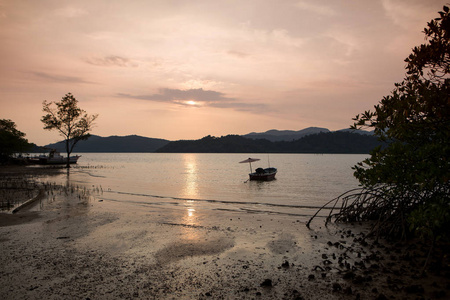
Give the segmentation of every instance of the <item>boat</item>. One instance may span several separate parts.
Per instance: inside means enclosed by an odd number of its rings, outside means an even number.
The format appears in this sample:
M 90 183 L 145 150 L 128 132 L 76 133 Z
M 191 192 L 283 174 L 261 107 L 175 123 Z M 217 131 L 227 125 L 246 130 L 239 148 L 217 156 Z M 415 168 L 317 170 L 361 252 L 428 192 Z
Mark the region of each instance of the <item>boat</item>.
M 32 157 L 27 160 L 31 163 L 46 165 L 58 165 L 67 164 L 67 157 L 62 156 L 60 153 L 55 150 L 51 150 L 49 154 L 47 155 L 40 155 L 36 157 Z M 78 160 L 81 156 L 77 155 L 73 156 L 69 156 L 69 163 L 72 164 L 76 164 Z
M 255 171 L 255 172 L 249 174 L 250 180 L 268 181 L 276 179 L 275 178 L 275 176 L 277 172 L 277 169 L 272 167 L 268 167 L 270 168 L 257 168 Z
M 277 168 L 272 167 L 264 168 L 257 168 L 254 173 L 252 170 L 251 163 L 257 161 L 261 160 L 260 159 L 254 158 L 249 158 L 245 160 L 240 162 L 241 163 L 249 163 L 250 167 L 249 179 L 251 180 L 266 181 L 274 180 L 277 172 Z

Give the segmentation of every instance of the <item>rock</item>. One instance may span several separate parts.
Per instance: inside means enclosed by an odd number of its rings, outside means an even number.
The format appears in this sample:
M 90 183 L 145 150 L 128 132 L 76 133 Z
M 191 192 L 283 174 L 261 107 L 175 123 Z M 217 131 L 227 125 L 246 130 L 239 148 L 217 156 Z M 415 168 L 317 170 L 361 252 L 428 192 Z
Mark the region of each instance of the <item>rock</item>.
M 262 287 L 272 287 L 272 280 L 270 279 L 266 279 L 259 285 Z
M 284 268 L 289 268 L 290 266 L 288 261 L 284 261 L 286 262 L 283 262 L 281 266 Z
M 332 288 L 333 288 L 333 292 L 341 291 L 342 290 L 342 286 L 338 283 L 333 283 Z
M 350 272 L 345 273 L 343 277 L 343 279 L 347 279 L 346 280 L 355 278 L 356 274 L 354 272 L 350 271 Z
M 320 266 L 316 265 L 313 269 L 315 271 L 319 270 L 318 269 L 322 271 L 325 271 L 324 268 L 323 268 Z
M 311 274 L 308 276 L 308 280 L 310 280 L 310 281 L 315 279 L 315 275 Z
M 360 275 L 356 276 L 353 280 L 353 283 L 356 284 L 362 284 L 364 282 L 364 278 Z

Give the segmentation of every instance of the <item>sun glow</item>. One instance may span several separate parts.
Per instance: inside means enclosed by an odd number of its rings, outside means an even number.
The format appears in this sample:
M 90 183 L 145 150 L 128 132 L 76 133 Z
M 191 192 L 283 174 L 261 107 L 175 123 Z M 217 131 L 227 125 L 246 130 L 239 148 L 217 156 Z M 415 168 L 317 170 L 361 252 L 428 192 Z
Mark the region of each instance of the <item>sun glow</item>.
M 193 101 L 194 100 L 190 100 L 186 102 L 186 104 L 191 105 L 197 105 L 197 102 Z

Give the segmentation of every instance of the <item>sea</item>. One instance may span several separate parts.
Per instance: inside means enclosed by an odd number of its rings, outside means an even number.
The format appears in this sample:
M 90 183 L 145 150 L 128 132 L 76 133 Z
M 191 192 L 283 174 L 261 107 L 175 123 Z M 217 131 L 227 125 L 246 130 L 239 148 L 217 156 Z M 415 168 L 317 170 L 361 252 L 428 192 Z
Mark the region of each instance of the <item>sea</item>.
M 323 205 L 347 191 L 358 187 L 359 183 L 353 175 L 352 167 L 369 155 L 353 154 L 212 154 L 183 153 L 177 154 L 155 153 L 77 153 L 81 157 L 68 173 L 44 179 L 47 181 L 85 188 L 96 192 L 98 201 L 119 202 L 123 205 L 144 210 L 155 208 L 179 209 L 212 210 L 264 214 L 293 215 L 305 220 L 311 216 Z M 270 166 L 278 169 L 276 180 L 263 182 L 249 181 L 248 173 L 259 167 L 265 168 Z M 251 157 L 261 159 L 251 164 L 239 162 Z

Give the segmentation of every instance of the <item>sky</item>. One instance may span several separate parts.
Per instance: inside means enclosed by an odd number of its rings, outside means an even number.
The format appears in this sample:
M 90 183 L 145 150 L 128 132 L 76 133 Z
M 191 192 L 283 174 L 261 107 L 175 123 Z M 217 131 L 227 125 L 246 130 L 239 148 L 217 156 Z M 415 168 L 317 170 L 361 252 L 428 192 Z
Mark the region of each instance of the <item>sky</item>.
M 394 83 L 402 81 L 405 76 L 405 59 L 414 47 L 425 43 L 423 30 L 449 0 L 160 0 L 76 0 L 0 0 L 0 119 L 12 119 L 30 142 L 43 145 L 61 140 L 57 132 L 44 130 L 41 122 L 43 101 L 59 101 L 70 91 L 79 102 L 79 106 L 91 114 L 100 114 L 91 133 L 102 136 L 138 134 L 142 136 L 172 140 L 201 138 L 207 135 L 220 136 L 271 130 L 298 130 L 313 126 L 336 130 L 348 128 L 356 114 L 370 109 L 394 89 Z

